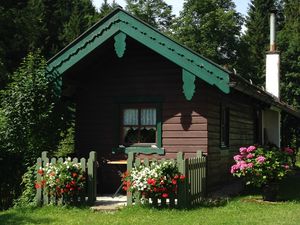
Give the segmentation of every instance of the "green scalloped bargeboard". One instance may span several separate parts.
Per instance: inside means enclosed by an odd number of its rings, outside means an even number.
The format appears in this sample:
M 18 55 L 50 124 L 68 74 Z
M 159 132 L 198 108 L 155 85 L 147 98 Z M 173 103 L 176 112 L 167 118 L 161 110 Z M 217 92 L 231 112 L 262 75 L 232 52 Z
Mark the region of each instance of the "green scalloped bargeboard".
M 156 52 L 195 76 L 203 80 L 210 85 L 214 85 L 226 94 L 230 92 L 229 83 L 229 73 L 218 65 L 179 44 L 135 17 L 131 15 L 119 8 L 118 8 L 96 24 L 68 46 L 51 59 L 48 61 L 47 72 L 50 75 L 57 77 L 57 81 L 59 81 L 64 72 L 81 60 L 111 37 L 115 37 L 115 49 L 118 57 L 122 57 L 125 51 L 126 45 L 125 41 L 126 35 L 130 37 Z M 61 81 L 56 83 L 61 86 Z M 186 81 L 187 83 L 191 83 L 191 81 Z M 191 96 L 190 92 L 187 96 Z
M 119 58 L 122 58 L 125 52 L 126 48 L 126 34 L 122 33 L 124 32 L 120 32 L 114 36 L 115 44 L 114 42 L 115 51 L 116 53 Z

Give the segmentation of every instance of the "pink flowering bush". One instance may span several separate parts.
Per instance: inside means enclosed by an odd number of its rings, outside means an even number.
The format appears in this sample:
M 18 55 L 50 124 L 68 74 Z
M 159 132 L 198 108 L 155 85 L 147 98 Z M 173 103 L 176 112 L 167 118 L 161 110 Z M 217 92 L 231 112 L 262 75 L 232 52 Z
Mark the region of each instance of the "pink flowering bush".
M 244 178 L 247 185 L 251 184 L 257 187 L 261 187 L 271 183 L 275 183 L 282 179 L 291 171 L 292 159 L 294 152 L 291 148 L 285 148 L 281 150 L 275 147 L 262 147 L 250 146 L 248 147 L 241 147 L 238 155 L 234 155 L 235 164 L 231 168 L 231 172 L 233 176 L 240 177 Z

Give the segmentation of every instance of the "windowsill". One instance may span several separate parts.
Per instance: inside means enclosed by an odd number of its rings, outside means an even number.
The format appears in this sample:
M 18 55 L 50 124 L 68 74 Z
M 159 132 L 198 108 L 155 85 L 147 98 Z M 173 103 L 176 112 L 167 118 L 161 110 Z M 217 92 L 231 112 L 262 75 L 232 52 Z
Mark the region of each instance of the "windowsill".
M 131 147 L 120 146 L 112 149 L 114 153 L 118 152 L 122 152 L 126 154 L 130 153 L 129 152 L 145 154 L 155 154 L 164 155 L 165 153 L 165 149 L 163 148 L 147 146 L 143 145 L 145 146 L 137 145 L 139 146 L 129 146 Z

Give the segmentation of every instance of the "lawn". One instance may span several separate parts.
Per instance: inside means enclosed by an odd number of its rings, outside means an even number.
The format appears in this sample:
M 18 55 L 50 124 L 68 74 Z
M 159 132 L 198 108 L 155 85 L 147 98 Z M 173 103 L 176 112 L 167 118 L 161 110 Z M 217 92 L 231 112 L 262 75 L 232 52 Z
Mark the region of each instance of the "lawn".
M 0 223 L 5 225 L 14 224 L 22 225 L 29 224 L 62 224 L 66 225 L 83 224 L 91 225 L 98 224 L 143 224 L 147 225 L 152 224 L 181 224 L 179 225 L 191 224 L 261 224 L 265 225 L 270 224 L 299 224 L 300 218 L 300 176 L 294 176 L 286 181 L 281 187 L 281 193 L 280 198 L 285 200 L 284 201 L 273 203 L 269 203 L 258 201 L 260 196 L 250 195 L 239 197 L 232 199 L 222 206 L 216 207 L 200 207 L 196 209 L 188 210 L 162 210 L 139 207 L 128 207 L 114 213 L 102 212 L 93 212 L 86 208 L 78 208 L 56 207 L 52 206 L 40 208 L 33 208 L 13 209 L 6 211 L 0 213 Z

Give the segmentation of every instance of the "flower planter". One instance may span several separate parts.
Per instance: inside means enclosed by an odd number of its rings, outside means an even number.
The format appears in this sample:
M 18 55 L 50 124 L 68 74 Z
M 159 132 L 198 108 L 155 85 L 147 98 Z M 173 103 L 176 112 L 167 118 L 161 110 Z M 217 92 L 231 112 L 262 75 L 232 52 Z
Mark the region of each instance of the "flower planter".
M 279 187 L 278 189 L 278 184 L 276 183 L 269 183 L 271 184 L 267 184 L 262 187 L 262 196 L 264 201 L 273 201 L 271 202 L 277 201 L 278 191 Z

